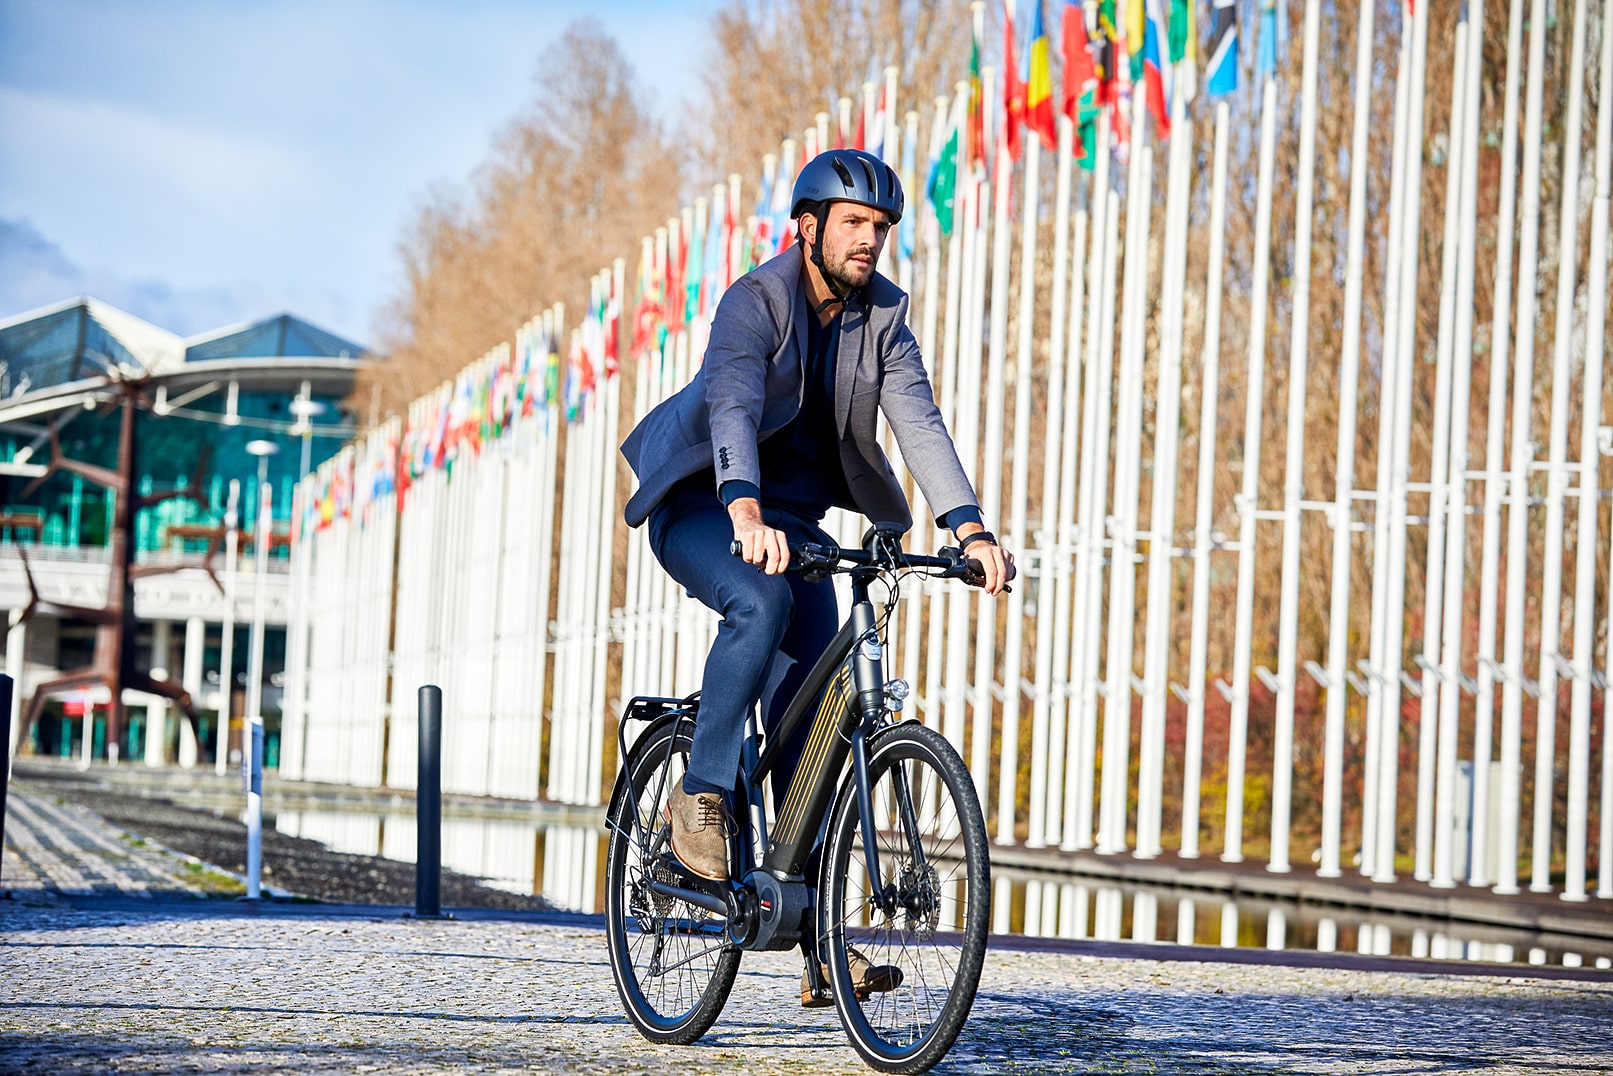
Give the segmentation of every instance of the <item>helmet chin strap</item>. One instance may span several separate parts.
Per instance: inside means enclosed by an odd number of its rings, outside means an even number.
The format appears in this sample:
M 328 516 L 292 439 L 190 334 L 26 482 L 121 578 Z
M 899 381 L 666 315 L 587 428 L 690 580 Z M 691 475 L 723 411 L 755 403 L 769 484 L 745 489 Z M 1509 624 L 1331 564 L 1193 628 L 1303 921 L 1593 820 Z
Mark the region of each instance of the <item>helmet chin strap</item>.
M 820 221 L 813 240 L 809 246 L 809 256 L 811 261 L 818 269 L 824 285 L 830 292 L 830 296 L 817 306 L 814 312 L 820 314 L 832 305 L 845 303 L 850 292 L 841 290 L 837 283 L 829 273 L 821 253 L 821 239 L 822 225 Z

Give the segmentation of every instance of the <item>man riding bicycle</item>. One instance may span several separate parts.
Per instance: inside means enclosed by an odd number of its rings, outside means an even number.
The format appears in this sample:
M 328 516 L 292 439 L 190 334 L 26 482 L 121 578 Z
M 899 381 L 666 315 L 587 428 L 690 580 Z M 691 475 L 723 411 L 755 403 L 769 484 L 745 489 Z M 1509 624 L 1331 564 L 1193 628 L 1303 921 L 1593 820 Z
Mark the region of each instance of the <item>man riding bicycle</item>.
M 831 150 L 809 161 L 795 183 L 792 202 L 799 243 L 736 281 L 717 307 L 701 368 L 685 388 L 652 410 L 621 446 L 641 485 L 625 507 L 629 526 L 648 524 L 649 547 L 667 572 L 690 594 L 723 617 L 705 667 L 687 774 L 670 795 L 672 851 L 688 870 L 713 881 L 727 880 L 728 798 L 739 772 L 746 717 L 759 702 L 769 731 L 837 630 L 838 614 L 832 581 L 787 573 L 791 544 L 832 542 L 818 525 L 832 506 L 907 530 L 913 522 L 906 498 L 878 441 L 877 415 L 882 410 L 928 505 L 983 569 L 985 593 L 998 594 L 1008 579 L 1012 557 L 984 526 L 979 505 L 935 402 L 917 343 L 906 323 L 908 296 L 874 269 L 890 230 L 901 218 L 905 202 L 899 178 L 881 159 L 857 150 Z M 892 989 L 900 972 L 864 964 L 853 974 L 860 990 Z M 803 723 L 783 757 L 798 760 L 809 728 Z M 775 770 L 774 795 L 782 797 L 794 763 Z M 743 559 L 729 555 L 730 544 L 738 542 Z M 803 987 L 803 1005 L 817 1003 Z

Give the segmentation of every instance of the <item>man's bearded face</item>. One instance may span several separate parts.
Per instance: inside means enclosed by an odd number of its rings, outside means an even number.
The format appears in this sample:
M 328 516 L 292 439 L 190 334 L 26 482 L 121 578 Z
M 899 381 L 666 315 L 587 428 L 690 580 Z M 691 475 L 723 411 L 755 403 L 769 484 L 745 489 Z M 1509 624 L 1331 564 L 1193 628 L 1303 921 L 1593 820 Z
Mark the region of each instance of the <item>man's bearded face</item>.
M 822 229 L 821 246 L 824 276 L 844 292 L 865 286 L 871 280 L 890 229 L 890 223 L 884 211 L 853 203 L 837 202 L 829 206 Z

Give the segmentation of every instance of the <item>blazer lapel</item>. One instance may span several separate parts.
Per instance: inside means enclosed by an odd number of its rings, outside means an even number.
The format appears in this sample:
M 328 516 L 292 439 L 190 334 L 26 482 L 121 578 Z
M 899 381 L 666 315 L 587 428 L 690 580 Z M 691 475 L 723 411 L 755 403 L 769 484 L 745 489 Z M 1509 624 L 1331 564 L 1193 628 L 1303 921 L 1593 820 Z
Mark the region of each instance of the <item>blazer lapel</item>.
M 835 413 L 838 437 L 845 438 L 857 368 L 861 358 L 866 318 L 863 298 L 859 292 L 854 301 L 845 304 L 842 309 L 835 374 Z

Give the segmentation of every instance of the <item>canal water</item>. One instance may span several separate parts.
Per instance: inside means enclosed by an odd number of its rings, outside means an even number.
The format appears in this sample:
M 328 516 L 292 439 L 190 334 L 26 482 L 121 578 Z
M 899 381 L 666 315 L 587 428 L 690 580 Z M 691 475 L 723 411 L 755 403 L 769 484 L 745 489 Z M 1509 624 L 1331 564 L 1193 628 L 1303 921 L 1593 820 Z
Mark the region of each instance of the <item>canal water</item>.
M 1235 900 L 1197 890 L 1103 882 L 998 868 L 994 869 L 993 930 L 997 933 L 1057 938 L 1262 948 L 1613 969 L 1613 942 L 1471 924 L 1337 909 L 1239 895 Z M 597 913 L 604 909 L 605 836 L 601 828 L 534 824 L 529 821 L 446 816 L 442 820 L 443 866 L 510 892 L 541 895 L 559 908 Z M 279 832 L 318 841 L 337 851 L 414 862 L 417 844 L 414 816 L 346 811 L 286 810 L 271 819 Z

